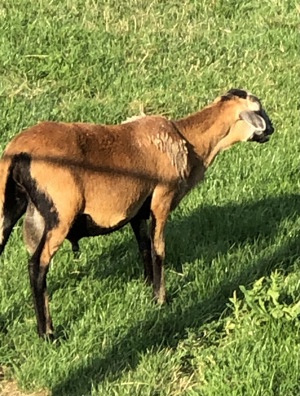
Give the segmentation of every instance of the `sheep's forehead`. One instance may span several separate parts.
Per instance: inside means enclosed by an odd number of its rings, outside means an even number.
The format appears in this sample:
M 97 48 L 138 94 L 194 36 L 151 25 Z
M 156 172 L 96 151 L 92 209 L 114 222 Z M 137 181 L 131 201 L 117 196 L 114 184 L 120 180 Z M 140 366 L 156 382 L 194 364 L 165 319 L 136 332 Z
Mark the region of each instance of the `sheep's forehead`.
M 248 93 L 247 98 L 249 105 L 249 106 L 252 111 L 259 111 L 261 108 L 261 103 L 258 97 L 257 97 L 249 92 Z
M 253 111 L 259 111 L 261 108 L 261 103 L 258 97 L 246 90 L 238 89 L 231 89 L 221 98 L 224 100 L 229 100 L 235 98 L 233 97 L 239 98 L 243 100 L 246 100 L 248 105 L 249 109 Z

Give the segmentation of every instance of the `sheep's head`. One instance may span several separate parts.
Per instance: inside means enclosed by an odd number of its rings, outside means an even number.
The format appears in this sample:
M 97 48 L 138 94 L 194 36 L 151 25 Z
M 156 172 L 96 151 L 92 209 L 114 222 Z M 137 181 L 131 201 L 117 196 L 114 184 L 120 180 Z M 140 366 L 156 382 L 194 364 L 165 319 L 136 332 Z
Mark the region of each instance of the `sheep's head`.
M 241 141 L 254 141 L 260 143 L 264 143 L 268 141 L 270 136 L 274 131 L 274 128 L 270 119 L 263 107 L 260 100 L 255 96 L 245 90 L 237 89 L 231 89 L 218 100 L 223 101 L 230 101 L 236 114 L 236 121 L 232 126 L 229 132 L 232 140 Z

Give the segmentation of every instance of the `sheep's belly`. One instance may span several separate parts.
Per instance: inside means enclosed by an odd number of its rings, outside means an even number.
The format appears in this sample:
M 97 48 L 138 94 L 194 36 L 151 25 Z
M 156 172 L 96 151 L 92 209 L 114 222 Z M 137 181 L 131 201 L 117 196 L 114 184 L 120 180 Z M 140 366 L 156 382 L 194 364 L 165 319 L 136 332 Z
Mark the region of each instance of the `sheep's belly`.
M 119 228 L 129 222 L 140 210 L 146 201 L 150 194 L 146 191 L 136 196 L 128 194 L 119 194 L 117 198 L 112 194 L 105 198 L 107 199 L 101 199 L 101 196 L 97 195 L 97 199 L 88 201 L 83 214 L 88 215 L 94 225 L 99 228 L 98 233 L 107 233 Z
M 70 231 L 68 237 L 71 239 L 76 239 L 78 240 L 84 237 L 102 235 L 108 234 L 112 232 L 117 230 L 126 224 L 129 221 L 126 219 L 111 227 L 104 227 L 96 223 L 90 215 L 82 214 L 76 218 Z

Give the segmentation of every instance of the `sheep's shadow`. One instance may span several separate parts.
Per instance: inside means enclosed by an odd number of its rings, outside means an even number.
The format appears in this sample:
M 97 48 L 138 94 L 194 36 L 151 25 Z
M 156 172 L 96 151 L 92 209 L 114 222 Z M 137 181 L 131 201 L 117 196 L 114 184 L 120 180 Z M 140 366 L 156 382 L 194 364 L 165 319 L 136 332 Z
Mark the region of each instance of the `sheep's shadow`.
M 52 396 L 79 396 L 90 394 L 91 384 L 95 387 L 105 378 L 112 381 L 124 374 L 124 370 L 134 369 L 138 365 L 140 356 L 148 350 L 159 350 L 165 347 L 175 348 L 180 340 L 186 337 L 186 329 L 198 329 L 204 324 L 216 319 L 226 307 L 226 303 L 234 290 L 241 284 L 248 285 L 258 277 L 268 274 L 280 264 L 281 269 L 285 263 L 287 272 L 290 264 L 289 255 L 294 254 L 300 255 L 299 241 L 295 239 L 279 249 L 276 253 L 255 263 L 253 267 L 246 271 L 237 275 L 234 281 L 221 283 L 216 290 L 213 290 L 208 298 L 196 302 L 184 310 L 180 307 L 161 316 L 154 312 L 141 324 L 140 322 L 129 328 L 125 336 L 107 352 L 103 358 L 94 358 L 88 364 L 75 369 L 67 378 L 52 389 Z M 157 336 L 164 334 L 161 338 Z
M 200 204 L 198 208 L 187 216 L 181 216 L 179 207 L 168 221 L 166 232 L 166 266 L 178 272 L 182 272 L 182 263 L 191 262 L 197 259 L 201 258 L 208 264 L 218 256 L 224 254 L 234 246 L 239 246 L 245 243 L 251 243 L 259 238 L 271 243 L 276 235 L 278 227 L 284 219 L 298 217 L 300 213 L 300 195 L 293 194 L 267 198 L 256 202 L 242 203 L 232 203 L 222 206 Z M 93 244 L 93 238 L 90 238 L 88 249 L 83 241 L 81 250 L 86 257 L 83 264 L 78 264 L 79 271 L 74 275 L 78 281 L 87 274 L 92 274 L 97 278 L 115 277 L 127 281 L 134 278 L 143 278 L 142 262 L 139 256 L 137 245 L 130 227 L 126 226 L 128 230 L 120 229 L 118 238 L 113 240 L 105 249 L 101 248 L 101 253 L 93 254 L 94 258 L 89 260 L 90 249 L 95 251 L 97 243 Z M 52 286 L 54 291 L 59 287 L 61 281 Z M 64 285 L 67 279 L 62 279 Z M 106 235 L 98 238 L 107 238 Z
M 176 347 L 179 341 L 186 337 L 186 329 L 199 329 L 203 324 L 215 319 L 225 310 L 228 299 L 240 284 L 248 286 L 258 278 L 264 275 L 268 275 L 272 270 L 279 268 L 288 272 L 293 262 L 294 258 L 300 256 L 300 245 L 297 237 L 291 238 L 270 255 L 254 262 L 252 266 L 236 274 L 235 278 L 221 282 L 205 299 L 195 301 L 184 309 L 179 305 L 165 307 L 162 315 L 159 310 L 154 309 L 141 324 L 140 321 L 129 328 L 125 336 L 116 344 L 105 352 L 104 357 L 95 357 L 88 364 L 78 367 L 66 378 L 52 389 L 52 396 L 80 396 L 84 394 L 90 394 L 91 384 L 95 386 L 105 378 L 112 381 L 129 369 L 133 369 L 138 365 L 141 354 L 149 350 L 159 350 L 165 347 Z M 278 197 L 265 199 L 255 203 L 241 204 L 231 204 L 224 207 L 202 207 L 189 217 L 183 218 L 175 217 L 169 229 L 169 248 L 181 253 L 181 258 L 188 261 L 198 258 L 199 250 L 186 251 L 184 239 L 189 237 L 189 246 L 194 242 L 196 247 L 200 236 L 211 232 L 211 238 L 201 255 L 207 256 L 207 261 L 212 260 L 216 254 L 225 253 L 229 246 L 242 244 L 246 241 L 253 242 L 259 237 L 271 244 L 276 235 L 278 228 L 284 219 L 296 219 L 300 213 L 300 197 L 296 195 L 286 195 Z M 106 276 L 105 271 L 99 270 L 96 276 Z M 177 269 L 181 266 L 176 262 L 173 268 Z M 116 266 L 116 270 L 119 274 L 122 269 Z M 174 238 L 176 243 L 171 244 Z

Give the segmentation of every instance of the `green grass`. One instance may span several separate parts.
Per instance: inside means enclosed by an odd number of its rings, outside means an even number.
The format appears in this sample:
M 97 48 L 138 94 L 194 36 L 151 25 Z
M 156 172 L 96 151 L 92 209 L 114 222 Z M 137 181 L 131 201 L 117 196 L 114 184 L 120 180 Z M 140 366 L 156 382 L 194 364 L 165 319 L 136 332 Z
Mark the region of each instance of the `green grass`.
M 67 241 L 55 257 L 48 278 L 53 320 L 61 340 L 53 345 L 38 340 L 27 270 L 27 255 L 22 242 L 20 224 L 15 230 L 1 258 L 0 281 L 0 366 L 9 367 L 8 375 L 17 381 L 20 388 L 31 391 L 42 388 L 50 389 L 53 396 L 140 395 L 144 396 L 207 395 L 300 395 L 300 328 L 299 319 L 300 280 L 299 109 L 300 64 L 299 57 L 299 6 L 295 0 L 256 0 L 249 2 L 230 0 L 175 0 L 171 2 L 131 0 L 87 0 L 45 1 L 7 0 L 0 3 L 0 142 L 2 149 L 18 131 L 41 120 L 85 121 L 115 123 L 139 112 L 141 106 L 149 114 L 159 113 L 178 118 L 197 110 L 231 87 L 245 87 L 261 98 L 276 127 L 276 132 L 267 145 L 241 144 L 220 155 L 208 172 L 206 181 L 189 195 L 172 215 L 167 228 L 167 287 L 171 304 L 159 308 L 151 302 L 151 290 L 142 282 L 142 267 L 131 231 L 127 228 L 106 237 L 81 240 L 82 255 L 74 261 Z

